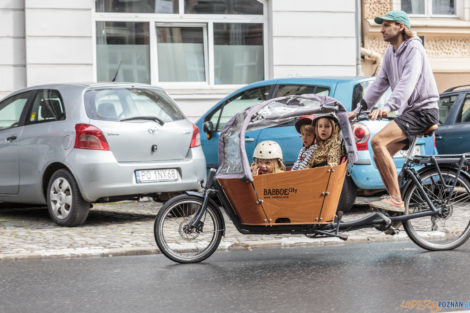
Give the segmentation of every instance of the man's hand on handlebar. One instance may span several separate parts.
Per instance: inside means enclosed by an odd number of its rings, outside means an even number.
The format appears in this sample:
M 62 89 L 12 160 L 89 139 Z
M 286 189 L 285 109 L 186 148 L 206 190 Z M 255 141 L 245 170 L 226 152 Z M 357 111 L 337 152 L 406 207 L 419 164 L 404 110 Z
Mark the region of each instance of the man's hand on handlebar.
M 348 113 L 348 119 L 351 120 L 355 119 L 357 117 L 357 113 L 353 111 L 352 111 Z
M 378 109 L 374 109 L 369 115 L 370 119 L 372 120 L 376 120 L 378 118 L 380 119 L 388 116 L 388 112 L 384 110 Z

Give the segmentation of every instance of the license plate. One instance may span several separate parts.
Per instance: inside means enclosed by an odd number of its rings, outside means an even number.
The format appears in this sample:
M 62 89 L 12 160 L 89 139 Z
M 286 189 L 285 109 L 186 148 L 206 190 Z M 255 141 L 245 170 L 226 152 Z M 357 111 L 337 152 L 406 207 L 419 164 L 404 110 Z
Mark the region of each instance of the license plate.
M 407 156 L 408 152 L 408 150 L 400 150 L 392 157 L 397 158 L 405 158 Z M 416 155 L 421 155 L 421 147 L 420 145 L 416 145 L 413 150 L 413 156 Z
M 177 169 L 160 169 L 156 170 L 139 170 L 135 171 L 135 176 L 137 184 L 138 183 L 145 183 L 162 182 L 175 181 L 179 179 L 179 175 Z

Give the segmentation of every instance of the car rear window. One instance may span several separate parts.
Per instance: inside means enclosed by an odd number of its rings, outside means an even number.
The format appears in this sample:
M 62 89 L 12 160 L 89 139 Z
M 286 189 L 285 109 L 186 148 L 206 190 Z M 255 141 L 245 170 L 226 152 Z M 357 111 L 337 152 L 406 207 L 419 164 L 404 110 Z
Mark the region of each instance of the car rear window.
M 163 92 L 155 89 L 137 88 L 110 88 L 106 89 L 93 89 L 86 92 L 85 97 L 85 107 L 88 117 L 92 119 L 103 120 L 120 121 L 126 119 L 131 119 L 137 117 L 155 117 L 164 122 L 169 122 L 184 119 L 184 115 L 179 109 L 172 99 Z

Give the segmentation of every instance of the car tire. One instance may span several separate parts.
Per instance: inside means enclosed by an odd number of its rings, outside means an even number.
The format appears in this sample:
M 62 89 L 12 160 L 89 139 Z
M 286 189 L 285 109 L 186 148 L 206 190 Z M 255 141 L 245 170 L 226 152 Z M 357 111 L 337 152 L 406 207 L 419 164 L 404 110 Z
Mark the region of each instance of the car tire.
M 347 175 L 344 182 L 339 202 L 338 203 L 338 207 L 337 211 L 341 211 L 345 213 L 349 212 L 352 208 L 355 202 L 357 194 L 357 187 L 350 176 Z
M 77 184 L 72 174 L 67 170 L 63 169 L 59 169 L 50 177 L 46 192 L 48 210 L 51 218 L 54 222 L 61 226 L 67 226 L 71 227 L 80 225 L 84 223 L 88 215 L 90 207 L 90 203 L 84 200 L 81 194 Z

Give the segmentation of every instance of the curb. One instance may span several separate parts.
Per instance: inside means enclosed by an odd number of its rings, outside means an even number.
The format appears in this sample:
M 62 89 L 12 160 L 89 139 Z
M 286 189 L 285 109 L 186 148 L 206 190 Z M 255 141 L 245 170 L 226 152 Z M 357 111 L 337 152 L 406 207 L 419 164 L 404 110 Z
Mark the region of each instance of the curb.
M 218 247 L 218 251 L 242 250 L 265 249 L 326 246 L 356 244 L 367 242 L 379 242 L 404 241 L 409 239 L 405 232 L 401 231 L 399 234 L 392 236 L 381 233 L 374 235 L 351 235 L 346 242 L 338 238 L 320 238 L 316 239 L 293 237 L 286 237 L 269 240 L 251 240 L 241 241 L 228 238 L 223 239 Z M 101 257 L 147 255 L 159 254 L 161 253 L 155 245 L 151 247 L 99 249 L 100 248 L 90 249 L 86 248 L 54 250 L 45 250 L 32 253 L 4 254 L 0 254 L 0 261 L 17 260 L 52 259 L 86 258 Z

